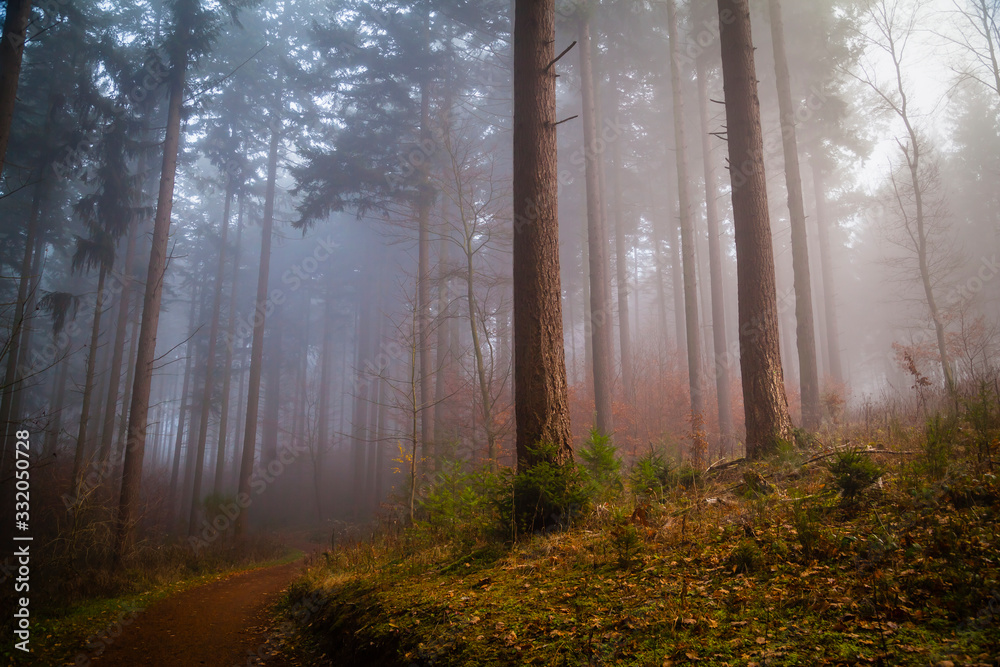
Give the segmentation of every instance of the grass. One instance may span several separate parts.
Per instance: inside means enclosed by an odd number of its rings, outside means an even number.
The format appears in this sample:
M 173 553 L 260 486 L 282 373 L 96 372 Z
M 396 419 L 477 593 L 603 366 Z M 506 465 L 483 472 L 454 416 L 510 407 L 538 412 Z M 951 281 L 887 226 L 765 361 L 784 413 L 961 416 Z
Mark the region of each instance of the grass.
M 419 529 L 324 555 L 291 590 L 289 603 L 319 594 L 323 600 L 301 623 L 333 664 L 538 665 L 846 665 L 851 664 L 926 665 L 945 660 L 972 665 L 1000 665 L 1000 481 L 988 471 L 956 458 L 944 474 L 927 475 L 923 457 L 869 455 L 881 476 L 844 496 L 824 461 L 802 464 L 817 452 L 797 451 L 766 463 L 709 474 L 689 489 L 679 487 L 650 502 L 625 499 L 599 505 L 569 530 L 532 536 L 511 545 L 486 542 L 470 548 L 467 541 Z M 767 479 L 768 487 L 747 490 L 747 480 Z

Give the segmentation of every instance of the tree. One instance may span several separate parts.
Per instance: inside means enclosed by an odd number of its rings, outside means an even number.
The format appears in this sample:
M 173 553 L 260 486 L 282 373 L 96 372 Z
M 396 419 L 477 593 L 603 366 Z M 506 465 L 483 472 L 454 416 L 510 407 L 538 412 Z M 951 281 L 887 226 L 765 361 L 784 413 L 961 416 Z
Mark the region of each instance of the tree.
M 224 195 L 224 209 L 222 218 L 219 256 L 212 303 L 211 321 L 202 400 L 202 408 L 196 445 L 191 510 L 188 527 L 188 534 L 195 534 L 200 510 L 202 479 L 210 409 L 214 386 L 215 358 L 221 312 L 224 275 L 226 264 L 226 248 L 231 205 L 235 194 L 235 185 L 232 179 L 227 179 Z
M 720 433 L 720 449 L 732 446 L 734 433 L 732 414 L 729 365 L 730 359 L 727 342 L 726 307 L 724 294 L 720 222 L 717 203 L 718 188 L 711 148 L 708 109 L 708 50 L 695 60 L 697 85 L 698 105 L 706 207 L 706 223 L 708 235 L 709 264 L 714 362 L 713 366 L 717 397 L 718 422 Z
M 698 426 L 704 417 L 704 402 L 703 379 L 701 369 L 701 334 L 699 324 L 697 274 L 695 255 L 695 235 L 688 184 L 687 141 L 684 114 L 684 96 L 681 79 L 680 48 L 677 23 L 676 0 L 668 0 L 666 5 L 669 42 L 674 131 L 677 170 L 679 214 L 685 322 L 691 415 L 693 431 L 692 458 L 696 466 L 702 463 L 707 452 L 701 452 L 702 437 L 698 434 Z
M 71 492 L 74 496 L 79 493 L 84 461 L 88 454 L 88 429 L 94 383 L 94 379 L 103 308 L 105 297 L 105 279 L 113 264 L 115 255 L 114 240 L 107 231 L 99 228 L 93 230 L 93 237 L 88 239 L 78 238 L 76 252 L 73 258 L 73 271 L 98 269 L 99 273 L 91 335 L 88 351 L 76 448 L 75 450 Z
M 769 8 L 779 108 L 791 237 L 795 300 L 796 338 L 798 354 L 803 428 L 814 430 L 820 425 L 820 403 L 815 334 L 813 322 L 812 291 L 809 264 L 805 216 L 795 123 L 795 111 L 792 102 L 788 60 L 785 50 L 784 30 L 779 0 L 769 0 Z
M 271 110 L 271 133 L 268 152 L 264 207 L 261 232 L 261 249 L 258 273 L 258 281 L 253 321 L 248 394 L 245 421 L 243 445 L 238 482 L 239 497 L 249 497 L 255 453 L 263 357 L 265 314 L 268 307 L 268 284 L 274 213 L 275 187 L 278 157 L 282 133 L 281 119 L 282 109 L 282 92 L 277 92 Z M 238 537 L 245 532 L 247 511 L 245 507 L 235 521 L 235 532 Z
M 737 260 L 739 333 L 746 432 L 746 449 L 748 458 L 761 458 L 776 448 L 779 440 L 791 437 L 791 422 L 788 415 L 780 356 L 774 266 L 763 159 L 763 144 L 748 0 L 718 0 L 728 148 Z
M 536 445 L 545 443 L 555 446 L 556 460 L 565 461 L 572 458 L 563 335 L 558 246 L 555 92 L 555 0 L 515 0 L 514 49 L 513 176 L 513 229 L 514 381 L 517 459 L 519 467 L 531 465 Z
M 587 223 L 587 243 L 589 270 L 591 339 L 593 348 L 593 373 L 596 416 L 596 427 L 602 434 L 609 434 L 614 430 L 611 407 L 612 365 L 612 335 L 613 323 L 611 318 L 609 274 L 607 252 L 607 236 L 605 230 L 605 210 L 600 173 L 600 155 L 597 144 L 597 116 L 594 90 L 595 86 L 592 57 L 589 8 L 583 7 L 578 21 L 582 110 L 585 166 Z
M 13 117 L 26 34 L 31 14 L 31 0 L 7 0 L 2 39 L 0 43 L 0 172 L 3 171 Z
M 920 2 L 913 4 L 905 16 L 899 14 L 908 10 L 897 0 L 870 0 L 867 10 L 875 35 L 864 37 L 868 43 L 880 50 L 888 57 L 892 68 L 892 80 L 888 87 L 881 86 L 869 65 L 863 65 L 856 77 L 873 91 L 881 104 L 901 121 L 905 130 L 905 138 L 896 140 L 902 158 L 905 174 L 900 182 L 894 174 L 891 179 L 892 196 L 896 204 L 906 243 L 916 259 L 918 278 L 923 291 L 924 301 L 934 329 L 945 389 L 951 396 L 955 391 L 955 383 L 948 350 L 944 315 L 939 309 L 934 287 L 936 281 L 932 243 L 933 236 L 931 205 L 926 199 L 936 182 L 936 166 L 932 163 L 924 164 L 925 140 L 918 132 L 903 77 L 904 57 L 909 39 L 916 29 Z
M 219 17 L 203 8 L 199 0 L 177 0 L 173 6 L 174 32 L 169 42 L 170 68 L 167 78 L 168 94 L 166 125 L 159 187 L 143 301 L 142 317 L 138 340 L 128 428 L 115 540 L 115 557 L 120 561 L 131 546 L 136 524 L 142 473 L 154 356 L 167 255 L 170 222 L 181 130 L 181 119 L 187 71 L 192 59 L 207 49 L 217 31 Z M 218 9 L 234 17 L 241 5 L 239 0 L 225 0 Z

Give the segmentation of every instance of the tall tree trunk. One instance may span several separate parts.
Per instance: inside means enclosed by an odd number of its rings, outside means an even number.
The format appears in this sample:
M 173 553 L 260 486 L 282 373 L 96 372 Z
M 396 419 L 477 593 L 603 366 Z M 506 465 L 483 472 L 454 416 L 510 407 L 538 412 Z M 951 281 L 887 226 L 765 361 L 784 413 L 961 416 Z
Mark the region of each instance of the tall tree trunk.
M 134 380 L 136 355 L 141 314 L 140 304 L 137 302 L 132 310 L 132 318 L 129 344 L 128 359 L 124 389 L 126 393 L 132 385 Z M 125 444 L 128 422 L 128 403 L 127 396 L 123 393 L 121 415 L 119 416 L 118 431 L 116 438 L 114 460 L 120 469 L 121 463 L 121 458 Z M 137 295 L 137 291 L 132 293 Z
M 14 441 L 6 436 L 18 420 L 19 415 L 14 413 L 15 394 L 21 390 L 21 384 L 18 375 L 22 355 L 21 340 L 28 315 L 27 306 L 30 290 L 34 252 L 41 233 L 41 207 L 48 195 L 47 168 L 42 165 L 39 170 L 39 181 L 35 186 L 27 225 L 24 251 L 21 261 L 14 315 L 10 336 L 6 345 L 7 360 L 0 402 L 0 436 L 3 436 L 4 459 L 7 459 L 8 444 Z
M 729 359 L 723 278 L 721 245 L 720 240 L 721 235 L 717 205 L 718 191 L 709 138 L 707 75 L 704 60 L 699 58 L 696 62 L 697 72 L 699 114 L 706 198 L 706 215 L 708 239 L 714 360 L 713 368 L 716 386 L 720 435 L 720 452 L 731 448 L 734 433 L 732 416 Z
M 234 193 L 233 185 L 230 180 L 226 189 L 220 243 L 220 251 L 212 307 L 205 375 L 205 383 L 201 403 L 202 409 L 196 445 L 191 509 L 188 528 L 189 535 L 195 534 L 201 505 L 201 494 L 205 449 L 208 432 L 208 423 L 214 386 L 215 359 L 220 317 L 225 267 L 225 256 L 231 205 Z
M 624 204 L 622 198 L 621 173 L 624 167 L 620 148 L 621 138 L 611 142 L 613 154 L 612 179 L 613 203 L 615 219 L 615 240 L 617 299 L 619 334 L 620 358 L 624 397 L 627 404 L 632 404 L 635 399 L 634 373 L 631 348 L 631 335 L 629 313 L 628 257 L 626 247 L 624 212 Z
M 188 342 L 186 346 L 186 356 L 183 382 L 179 400 L 177 428 L 175 438 L 170 488 L 170 499 L 171 511 L 175 513 L 180 503 L 179 485 L 181 478 L 180 467 L 181 463 L 188 406 L 190 402 L 189 390 L 194 364 L 193 338 L 196 330 L 196 320 L 198 297 L 197 284 L 192 289 L 188 326 Z
M 449 328 L 447 324 L 451 316 L 450 309 L 450 275 L 449 248 L 451 241 L 442 230 L 438 254 L 438 313 L 436 327 L 436 368 L 433 412 L 434 416 L 434 440 L 439 456 L 443 456 L 444 443 L 449 440 L 445 430 L 446 412 L 446 384 L 452 360 L 448 343 Z M 444 202 L 446 198 L 442 198 L 442 218 L 446 213 Z
M 323 499 L 323 465 L 325 452 L 329 445 L 330 431 L 329 424 L 331 371 L 333 350 L 333 325 L 334 301 L 332 285 L 328 284 L 325 298 L 323 318 L 323 328 L 320 359 L 320 370 L 317 409 L 317 434 L 313 459 L 313 472 L 316 500 L 317 518 L 322 521 L 325 515 Z
M 241 188 L 238 200 L 237 233 L 233 262 L 226 339 L 226 352 L 221 400 L 221 410 L 216 457 L 216 465 L 213 488 L 214 494 L 218 497 L 223 491 L 225 480 L 226 444 L 229 424 L 230 394 L 235 343 L 234 337 L 237 308 L 238 283 L 243 225 L 244 203 L 244 194 Z
M 374 296 L 371 273 L 366 271 L 368 275 L 361 293 L 362 301 L 358 307 L 356 337 L 357 344 L 356 355 L 356 381 L 354 387 L 354 402 L 351 422 L 352 432 L 352 472 L 353 510 L 356 517 L 365 496 L 365 461 L 368 419 L 372 378 L 367 373 L 372 356 Z M 416 397 L 415 412 L 420 414 L 422 401 Z M 417 331 L 418 340 L 413 342 L 419 349 L 419 321 Z M 412 465 L 417 467 L 417 459 L 413 459 Z
M 821 418 L 814 321 L 806 226 L 795 123 L 795 112 L 792 101 L 789 70 L 785 47 L 780 0 L 769 0 L 769 8 L 781 128 L 790 224 L 795 297 L 796 331 L 802 411 L 802 426 L 810 431 L 818 428 Z
M 279 326 L 274 326 L 269 333 L 265 342 L 269 349 L 267 364 L 267 372 L 264 411 L 262 422 L 261 449 L 261 464 L 266 465 L 277 458 L 281 399 L 281 372 L 283 353 L 282 347 L 283 327 Z
M 600 157 L 597 142 L 597 127 L 589 18 L 585 16 L 579 20 L 579 42 L 586 187 L 590 290 L 590 321 L 593 346 L 593 373 L 597 431 L 608 435 L 614 430 L 611 398 L 613 379 L 612 370 L 612 327 L 609 288 L 609 275 L 607 255 L 607 236 L 605 230 L 605 210 L 601 188 L 599 165 Z
M 100 445 L 100 462 L 105 465 L 109 462 L 112 451 L 112 445 L 115 432 L 115 422 L 123 361 L 126 334 L 129 317 L 129 303 L 131 291 L 131 272 L 135 254 L 136 238 L 140 232 L 134 225 L 129 231 L 121 276 L 121 288 L 111 363 L 109 375 L 108 387 Z
M 479 311 L 474 288 L 475 272 L 474 263 L 475 253 L 473 228 L 468 223 L 463 199 L 459 196 L 460 216 L 465 225 L 464 251 L 466 262 L 467 301 L 473 352 L 476 364 L 476 370 L 479 388 L 484 431 L 486 435 L 488 464 L 490 470 L 495 470 L 497 466 L 496 435 L 493 424 L 492 411 L 493 402 L 491 397 L 479 330 Z
M 438 454 L 433 439 L 433 422 L 427 409 L 432 401 L 432 357 L 430 343 L 430 284 L 431 280 L 430 263 L 430 210 L 434 199 L 433 188 L 429 181 L 427 160 L 420 166 L 420 180 L 417 205 L 418 209 L 418 337 L 420 372 L 420 399 L 421 444 L 428 469 L 436 470 Z M 420 87 L 421 105 L 420 136 L 422 146 L 431 143 L 429 110 L 430 100 L 430 76 L 426 75 Z M 429 33 L 426 38 L 429 44 Z
M 66 389 L 68 381 L 70 363 L 68 358 L 70 346 L 68 341 L 66 346 L 57 352 L 57 363 L 59 367 L 54 384 L 52 407 L 51 409 L 52 421 L 45 437 L 43 449 L 43 456 L 49 456 L 57 452 L 62 420 L 62 414 L 64 409 Z
M 19 78 L 27 29 L 31 16 L 31 0 L 8 0 L 3 28 L 3 37 L 0 41 L 0 173 L 2 173 L 9 139 L 16 101 Z
M 834 281 L 831 249 L 828 226 L 830 222 L 826 206 L 825 180 L 822 168 L 818 163 L 820 158 L 816 155 L 811 161 L 816 209 L 816 216 L 823 288 L 828 363 L 832 379 L 838 384 L 843 383 L 843 376 L 836 306 L 836 293 Z
M 116 532 L 115 556 L 119 563 L 130 547 L 136 525 L 149 406 L 149 401 L 164 275 L 166 266 L 170 219 L 180 137 L 180 123 L 188 58 L 187 43 L 196 11 L 196 0 L 179 0 L 175 10 L 177 17 L 177 30 L 170 74 L 168 107 L 160 182 L 143 304 L 142 320 L 137 351 L 135 377 L 129 414 L 128 442 L 126 446 Z
M 692 424 L 695 431 L 704 415 L 704 395 L 701 362 L 701 333 L 699 323 L 697 272 L 695 249 L 696 240 L 688 186 L 687 140 L 685 131 L 684 102 L 679 55 L 680 49 L 677 24 L 676 0 L 667 0 L 668 28 L 671 58 L 671 77 L 678 186 L 679 216 L 681 244 L 688 369 Z M 701 438 L 695 433 L 692 459 L 697 467 L 702 464 L 707 453 L 701 451 Z
M 268 297 L 269 266 L 271 253 L 275 190 L 278 156 L 281 139 L 281 92 L 278 92 L 275 108 L 272 113 L 271 135 L 268 154 L 267 177 L 262 225 L 262 235 L 256 299 L 254 312 L 252 341 L 244 435 L 238 485 L 238 498 L 250 499 L 258 425 L 260 390 L 263 360 L 264 330 Z M 245 533 L 248 506 L 240 512 L 235 521 L 235 536 L 241 536 Z
M 94 379 L 104 299 L 104 289 L 107 270 L 103 265 L 99 272 L 96 300 L 82 396 L 81 411 L 74 462 L 72 481 L 72 494 L 79 500 L 85 460 L 89 454 L 88 435 L 88 429 L 90 409 L 94 385 Z
M 763 145 L 748 0 L 718 0 L 730 170 L 731 177 L 737 259 L 739 332 L 746 432 L 746 449 L 748 458 L 759 459 L 776 448 L 779 440 L 791 437 L 791 424 L 787 409 L 778 338 L 778 321 L 773 254 L 763 158 Z
M 516 446 L 518 467 L 523 468 L 533 463 L 532 450 L 541 442 L 549 443 L 556 448 L 555 458 L 561 462 L 572 458 L 562 322 L 558 243 L 558 225 L 554 54 L 555 31 L 555 0 L 515 0 L 514 61 L 513 178 L 513 277 Z

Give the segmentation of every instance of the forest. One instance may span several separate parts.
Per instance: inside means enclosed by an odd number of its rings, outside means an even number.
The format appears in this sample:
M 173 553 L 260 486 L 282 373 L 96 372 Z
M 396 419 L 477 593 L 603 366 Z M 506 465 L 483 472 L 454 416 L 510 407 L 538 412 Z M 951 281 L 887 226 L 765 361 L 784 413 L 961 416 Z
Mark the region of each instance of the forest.
M 869 665 L 1000 665 L 1000 0 L 6 0 L 0 44 L 0 515 L 1 655 L 13 665 Z

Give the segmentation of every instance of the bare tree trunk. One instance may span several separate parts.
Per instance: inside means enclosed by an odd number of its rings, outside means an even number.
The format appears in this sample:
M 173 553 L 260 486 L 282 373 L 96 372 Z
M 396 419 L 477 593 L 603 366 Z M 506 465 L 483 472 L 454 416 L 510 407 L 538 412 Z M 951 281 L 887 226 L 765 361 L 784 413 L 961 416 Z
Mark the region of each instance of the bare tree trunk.
M 220 243 L 220 249 L 211 316 L 205 375 L 205 382 L 201 401 L 202 409 L 196 445 L 193 483 L 188 531 L 189 535 L 195 535 L 201 504 L 202 479 L 211 403 L 214 387 L 215 360 L 220 318 L 225 266 L 226 247 L 231 205 L 234 193 L 232 181 L 226 189 Z
M 746 449 L 749 459 L 761 458 L 776 448 L 779 439 L 788 439 L 791 434 L 780 356 L 774 267 L 763 159 L 763 147 L 748 0 L 718 0 L 730 170 L 732 189 L 738 281 L 739 331 L 746 431 Z
M 267 363 L 267 372 L 264 411 L 262 422 L 261 453 L 261 464 L 266 465 L 277 458 L 278 446 L 282 380 L 281 373 L 283 354 L 283 326 L 274 326 L 269 333 L 265 343 L 269 348 Z
M 371 378 L 366 375 L 366 369 L 372 356 L 374 294 L 370 272 L 361 291 L 361 302 L 358 309 L 356 336 L 356 381 L 354 387 L 354 403 L 352 417 L 352 474 L 353 510 L 356 517 L 365 496 L 365 460 Z M 419 316 L 417 314 L 417 340 L 413 343 L 419 348 L 420 329 Z M 422 402 L 418 396 L 415 411 L 420 414 Z M 372 244 L 367 244 L 370 252 Z M 416 458 L 412 463 L 417 466 Z
M 612 181 L 613 203 L 615 218 L 615 237 L 617 305 L 619 332 L 620 358 L 623 387 L 623 393 L 627 404 L 632 404 L 635 399 L 634 373 L 631 348 L 631 335 L 629 313 L 628 257 L 626 247 L 624 214 L 622 197 L 621 172 L 624 167 L 621 154 L 621 138 L 611 142 L 613 154 Z
M 132 318 L 127 366 L 124 391 L 131 387 L 134 379 L 136 354 L 141 313 L 140 303 L 136 303 L 132 311 Z M 118 432 L 116 439 L 114 459 L 120 468 L 120 458 L 124 449 L 128 423 L 128 402 L 125 394 L 123 394 L 121 414 L 119 418 Z
M 554 0 L 515 0 L 514 64 L 513 183 L 513 275 L 516 445 L 518 466 L 522 468 L 533 463 L 532 449 L 543 441 L 556 447 L 556 459 L 561 462 L 572 458 L 562 322 L 558 243 L 554 44 L 555 31 Z
M 795 123 L 795 111 L 793 107 L 780 4 L 779 0 L 769 0 L 769 8 L 781 128 L 790 224 L 795 297 L 796 331 L 802 411 L 802 427 L 812 431 L 819 427 L 821 413 L 820 406 L 815 334 L 807 237 Z
M 189 391 L 194 364 L 194 353 L 192 340 L 195 334 L 198 297 L 197 292 L 197 285 L 192 287 L 191 304 L 189 313 L 188 340 L 186 347 L 186 352 L 184 376 L 180 397 L 180 404 L 178 408 L 178 418 L 173 457 L 170 490 L 170 497 L 171 511 L 175 513 L 180 503 L 180 496 L 178 492 L 181 477 L 180 468 L 181 464 L 188 405 L 190 400 Z
M 612 327 L 609 290 L 609 275 L 607 255 L 607 236 L 605 232 L 605 209 L 601 190 L 594 87 L 589 19 L 585 15 L 579 22 L 579 42 L 586 187 L 590 291 L 590 320 L 593 349 L 593 373 L 597 431 L 608 435 L 614 430 L 611 399 L 613 379 L 612 368 Z
M 43 456 L 49 456 L 57 452 L 62 420 L 62 414 L 65 403 L 65 397 L 70 365 L 68 355 L 70 345 L 68 342 L 64 349 L 60 350 L 57 362 L 59 366 L 54 385 L 52 406 L 51 413 L 53 421 L 51 422 L 44 441 Z
M 717 206 L 718 191 L 709 138 L 707 76 L 704 59 L 697 59 L 698 104 L 706 197 L 706 216 L 708 240 L 714 360 L 713 366 L 717 396 L 720 437 L 720 452 L 725 451 L 731 447 L 734 434 L 731 401 L 729 358 L 727 346 L 727 331 L 720 238 L 721 234 Z
M 221 410 L 216 458 L 216 465 L 213 488 L 215 496 L 222 494 L 225 482 L 226 446 L 229 423 L 230 396 L 234 351 L 236 342 L 234 337 L 237 308 L 238 283 L 243 226 L 244 196 L 242 188 L 238 199 L 237 234 L 233 262 L 226 339 L 226 355 L 223 367 L 224 371 L 221 401 Z
M 94 379 L 104 299 L 104 288 L 107 271 L 103 265 L 100 270 L 97 286 L 97 292 L 83 391 L 79 426 L 72 478 L 72 494 L 77 497 L 81 489 L 83 467 L 88 454 L 88 429 L 90 408 L 94 385 Z
M 430 209 L 433 203 L 433 190 L 428 177 L 428 166 L 425 162 L 420 169 L 420 181 L 418 197 L 418 322 L 418 338 L 420 369 L 420 399 L 421 445 L 428 470 L 436 470 L 438 453 L 433 440 L 433 422 L 427 410 L 432 400 L 432 357 L 430 343 L 430 288 L 431 276 L 429 263 L 430 259 Z M 430 139 L 430 120 L 429 115 L 430 93 L 429 75 L 420 83 L 421 111 L 420 132 L 421 144 L 426 146 Z
M 687 143 L 684 114 L 684 98 L 681 77 L 676 9 L 676 0 L 667 0 L 668 25 L 671 59 L 671 81 L 673 96 L 674 131 L 677 167 L 679 211 L 684 296 L 685 327 L 692 422 L 694 430 L 704 417 L 704 395 L 701 362 L 701 335 L 699 321 L 697 270 L 695 251 L 695 233 L 688 187 Z M 700 439 L 696 433 L 693 444 L 692 459 L 696 467 L 701 465 L 707 452 L 701 452 Z
M 452 359 L 448 344 L 449 327 L 447 325 L 450 318 L 450 289 L 449 285 L 451 266 L 449 262 L 449 246 L 451 241 L 442 230 L 438 255 L 438 313 L 436 329 L 436 348 L 437 354 L 434 399 L 434 440 L 438 455 L 442 457 L 444 444 L 448 438 L 445 433 L 446 407 L 445 399 L 446 389 L 446 380 Z M 442 199 L 442 218 L 446 213 L 443 197 Z
M 143 305 L 142 322 L 139 337 L 134 385 L 132 389 L 128 434 L 122 476 L 122 483 L 116 532 L 115 557 L 119 563 L 130 547 L 138 518 L 137 514 L 140 492 L 151 384 L 164 275 L 166 266 L 169 228 L 180 135 L 181 112 L 188 59 L 187 44 L 196 8 L 194 0 L 180 0 L 175 8 L 178 19 L 175 51 L 171 55 L 172 69 L 170 74 L 168 110 L 158 197 Z
M 3 170 L 16 101 L 19 77 L 27 28 L 31 15 L 31 0 L 8 0 L 3 28 L 3 37 L 0 43 L 0 174 Z
M 824 307 L 827 336 L 827 351 L 829 368 L 833 380 L 839 384 L 843 382 L 843 376 L 836 305 L 836 294 L 833 275 L 832 257 L 828 226 L 830 223 L 826 208 L 826 197 L 824 177 L 821 166 L 817 164 L 820 158 L 816 155 L 811 161 L 816 209 L 816 214 L 821 265 L 821 275 L 823 283 Z
M 264 332 L 268 299 L 268 286 L 274 212 L 275 186 L 276 181 L 278 156 L 281 140 L 281 92 L 279 92 L 272 111 L 271 126 L 271 135 L 268 154 L 267 177 L 262 225 L 262 236 L 257 289 L 253 323 L 253 329 L 244 435 L 238 485 L 238 498 L 250 498 L 258 425 L 260 390 L 263 360 Z M 246 529 L 248 507 L 241 511 L 235 521 L 234 532 L 237 537 L 242 536 Z
M 474 263 L 475 251 L 473 247 L 474 240 L 470 226 L 466 223 L 466 232 L 464 242 L 464 253 L 466 257 L 466 272 L 468 312 L 472 342 L 478 380 L 484 431 L 486 435 L 488 464 L 490 470 L 496 470 L 497 463 L 496 439 L 492 415 L 492 399 L 490 393 L 488 379 L 486 372 L 479 330 L 479 322 L 480 316 L 474 289 L 474 282 L 475 274 Z M 459 196 L 459 206 L 464 209 L 463 199 Z M 464 223 L 466 214 L 463 209 L 460 214 Z
M 27 226 L 24 251 L 21 262 L 14 316 L 10 336 L 6 345 L 7 360 L 0 402 L 0 434 L 3 438 L 4 459 L 7 460 L 8 443 L 14 442 L 7 435 L 20 416 L 14 412 L 15 394 L 21 390 L 19 374 L 22 351 L 21 342 L 28 315 L 27 307 L 31 283 L 33 260 L 38 238 L 41 236 L 40 223 L 42 205 L 48 194 L 46 167 L 42 166 L 39 170 L 39 180 L 35 187 Z
M 119 304 L 109 377 L 108 388 L 100 445 L 100 463 L 107 464 L 110 459 L 115 428 L 115 422 L 124 353 L 125 339 L 129 317 L 129 304 L 131 292 L 131 273 L 135 252 L 136 240 L 139 230 L 133 225 L 129 232 L 121 277 L 121 291 L 119 297 Z
M 317 435 L 315 447 L 313 477 L 318 519 L 322 520 L 325 516 L 323 498 L 323 469 L 324 455 L 329 443 L 330 435 L 329 422 L 331 371 L 333 350 L 333 317 L 334 309 L 333 284 L 328 284 L 325 298 L 323 318 L 323 328 L 320 359 L 320 371 L 317 408 Z

